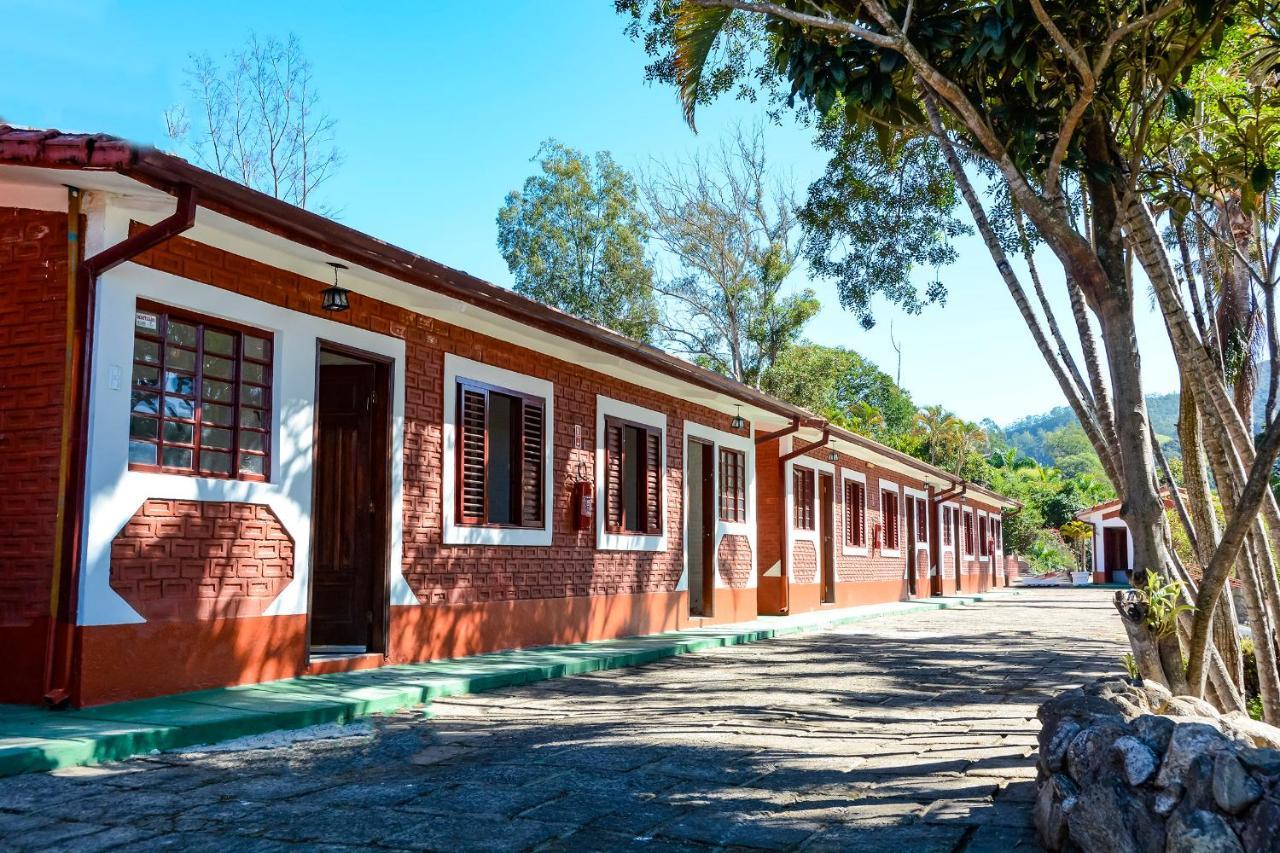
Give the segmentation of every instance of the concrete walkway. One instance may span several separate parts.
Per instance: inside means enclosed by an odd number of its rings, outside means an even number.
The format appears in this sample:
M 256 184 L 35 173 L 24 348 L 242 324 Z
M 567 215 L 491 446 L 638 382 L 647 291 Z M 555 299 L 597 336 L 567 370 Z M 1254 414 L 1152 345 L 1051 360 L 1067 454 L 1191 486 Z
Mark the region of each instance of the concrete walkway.
M 0 779 L 0 849 L 279 851 L 300 849 L 563 850 L 846 850 L 903 853 L 1035 850 L 1030 826 L 1037 705 L 1056 691 L 1119 668 L 1125 640 L 1105 590 L 1037 590 L 946 611 L 905 610 L 870 620 L 628 668 L 435 700 L 427 710 L 406 710 L 338 728 L 339 736 L 268 749 L 167 753 L 115 763 Z
M 669 657 L 848 624 L 889 615 L 926 612 L 975 603 L 984 596 L 939 598 L 760 619 L 749 622 L 611 641 L 549 647 L 340 674 L 289 679 L 258 685 L 205 691 L 155 699 L 102 706 L 71 712 L 48 712 L 38 708 L 0 705 L 0 776 L 122 759 L 136 755 L 267 732 L 350 720 L 427 703 L 440 697 L 467 694 L 549 679 L 647 663 Z

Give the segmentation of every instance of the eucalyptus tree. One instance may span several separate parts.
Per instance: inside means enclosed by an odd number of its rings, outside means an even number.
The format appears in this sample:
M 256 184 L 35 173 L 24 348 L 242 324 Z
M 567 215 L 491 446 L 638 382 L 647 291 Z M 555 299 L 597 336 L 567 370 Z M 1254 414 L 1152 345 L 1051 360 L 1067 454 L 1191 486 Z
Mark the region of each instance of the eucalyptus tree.
M 1213 699 L 1224 708 L 1243 707 L 1233 671 L 1209 637 L 1227 574 L 1234 569 L 1262 605 L 1253 618 L 1265 718 L 1280 723 L 1280 674 L 1276 669 L 1275 628 L 1280 609 L 1272 547 L 1280 530 L 1280 510 L 1266 485 L 1280 445 L 1280 423 L 1272 419 L 1256 442 L 1203 335 L 1193 320 L 1169 250 L 1161 240 L 1159 207 L 1150 182 L 1150 158 L 1164 124 L 1186 94 L 1185 81 L 1216 54 L 1227 31 L 1261 16 L 1261 30 L 1274 24 L 1272 5 L 1230 0 L 859 0 L 619 0 L 618 5 L 653 56 L 649 75 L 676 85 L 690 122 L 697 107 L 726 92 L 753 96 L 764 90 L 771 111 L 794 110 L 810 120 L 842 123 L 849 133 L 874 133 L 883 158 L 913 143 L 937 151 L 1036 344 L 1122 500 L 1121 514 L 1131 529 L 1138 580 L 1150 572 L 1193 589 L 1198 610 L 1179 627 L 1190 669 L 1150 627 L 1148 604 L 1116 602 L 1146 676 Z M 1143 298 L 1135 288 L 1134 266 L 1143 270 L 1162 314 L 1186 385 L 1193 391 L 1203 425 L 1222 445 L 1218 482 L 1231 489 L 1234 499 L 1223 530 L 1211 543 L 1202 584 L 1189 577 L 1171 547 L 1157 476 L 1156 445 L 1145 406 L 1135 313 Z M 1070 326 L 1057 322 L 1033 267 L 1034 303 L 1008 257 L 1018 249 L 999 228 L 1000 198 L 1007 199 L 1007 216 L 1030 241 L 1042 241 L 1061 267 L 1071 311 Z M 980 196 L 971 173 L 978 172 L 994 190 L 995 209 Z M 870 279 L 880 296 L 902 300 L 884 281 Z M 1064 327 L 1074 334 L 1081 358 L 1065 342 Z
M 593 159 L 552 139 L 545 141 L 534 156 L 539 171 L 527 178 L 521 189 L 508 193 L 497 217 L 499 249 L 515 279 L 516 292 L 644 342 L 650 340 L 659 312 L 652 292 L 653 270 L 646 251 L 650 222 L 643 210 L 635 178 L 606 152 L 597 153 Z

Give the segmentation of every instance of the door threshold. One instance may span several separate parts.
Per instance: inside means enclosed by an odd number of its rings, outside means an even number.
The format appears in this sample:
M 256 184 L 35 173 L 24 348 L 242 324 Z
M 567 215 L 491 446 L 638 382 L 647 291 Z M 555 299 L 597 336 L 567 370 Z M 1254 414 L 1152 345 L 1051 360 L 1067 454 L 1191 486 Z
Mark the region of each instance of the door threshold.
M 311 647 L 310 658 L 311 662 L 361 656 L 368 652 L 367 646 L 363 645 L 315 645 Z

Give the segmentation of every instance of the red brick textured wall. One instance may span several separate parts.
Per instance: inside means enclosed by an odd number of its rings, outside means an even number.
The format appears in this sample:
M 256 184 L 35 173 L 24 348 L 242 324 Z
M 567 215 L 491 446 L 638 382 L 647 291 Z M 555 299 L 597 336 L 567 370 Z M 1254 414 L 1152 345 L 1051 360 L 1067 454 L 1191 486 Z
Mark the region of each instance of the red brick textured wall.
M 0 208 L 0 481 L 5 485 L 0 498 L 0 626 L 26 626 L 47 616 L 54 547 L 65 349 L 67 261 L 67 217 L 65 213 Z
M 793 542 L 792 562 L 790 567 L 792 579 L 796 583 L 816 583 L 818 567 L 817 552 L 813 542 L 806 540 Z
M 725 584 L 732 588 L 744 588 L 748 586 L 752 570 L 752 553 L 749 537 L 735 534 L 722 536 L 717 549 L 718 571 Z
M 294 576 L 294 543 L 269 506 L 244 503 L 147 499 L 112 542 L 110 586 L 149 621 L 231 618 L 260 615 Z
M 356 294 L 351 294 L 351 310 L 335 316 L 320 310 L 320 292 L 327 285 L 178 237 L 140 257 L 139 263 L 279 305 L 400 338 L 406 341 L 404 497 L 404 576 L 419 599 L 428 604 L 461 604 L 557 597 L 673 591 L 682 570 L 682 422 L 687 419 L 732 432 L 728 416 L 458 327 Z M 555 439 L 552 469 L 548 473 L 555 485 L 553 544 L 548 548 L 450 546 L 442 544 L 441 487 L 444 352 L 552 381 L 555 388 Z M 571 524 L 571 487 L 582 471 L 592 478 L 595 441 L 595 396 L 601 394 L 667 414 L 666 454 L 668 502 L 665 526 L 669 550 L 664 553 L 595 551 L 593 530 L 575 531 Z M 573 450 L 574 426 L 582 427 L 583 450 Z

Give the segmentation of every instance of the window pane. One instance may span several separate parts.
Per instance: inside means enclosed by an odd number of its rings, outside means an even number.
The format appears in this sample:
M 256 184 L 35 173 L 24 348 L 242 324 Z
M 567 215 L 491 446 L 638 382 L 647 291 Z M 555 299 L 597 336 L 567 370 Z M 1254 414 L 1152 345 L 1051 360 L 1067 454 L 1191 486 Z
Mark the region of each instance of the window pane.
M 129 463 L 152 465 L 156 464 L 156 457 L 157 449 L 156 445 L 143 441 L 134 440 L 129 442 Z
M 181 349 L 171 346 L 166 349 L 166 368 L 195 372 L 196 360 L 196 355 L 194 351 Z
M 264 433 L 260 433 L 248 431 L 242 431 L 240 435 L 240 445 L 242 449 L 258 451 L 260 452 L 265 451 L 265 441 L 266 437 Z
M 204 334 L 204 348 L 206 353 L 213 353 L 219 355 L 230 356 L 234 355 L 234 339 L 233 335 L 215 330 L 207 329 Z
M 166 467 L 185 468 L 190 469 L 192 465 L 193 450 L 187 448 L 165 447 L 163 454 L 163 465 Z
M 230 475 L 231 471 L 231 454 L 223 452 L 204 450 L 201 454 L 201 470 L 209 473 Z
M 190 419 L 194 417 L 195 407 L 193 401 L 177 397 L 170 397 L 166 396 L 164 400 L 164 413 L 165 417 L 184 419 Z
M 245 357 L 264 361 L 269 361 L 271 355 L 269 342 L 264 339 L 248 335 L 243 336 L 243 354 Z
M 629 531 L 637 532 L 642 531 L 643 525 L 640 516 L 640 490 L 643 485 L 642 471 L 643 467 L 643 436 L 640 429 L 628 426 L 623 429 L 623 462 L 622 481 L 623 503 L 623 528 Z
M 232 430 L 209 427 L 202 428 L 202 435 L 201 440 L 202 446 L 211 447 L 222 449 L 230 449 L 232 445 Z
M 208 401 L 229 404 L 233 402 L 233 386 L 227 383 L 213 380 L 206 380 L 203 384 L 203 399 Z
M 265 410 L 245 407 L 240 411 L 240 426 L 249 428 L 264 429 L 268 429 L 268 416 Z
M 159 343 L 152 341 L 140 339 L 135 339 L 134 352 L 134 360 L 157 366 L 160 362 L 160 347 Z
M 160 379 L 160 372 L 158 368 L 144 366 L 140 364 L 135 364 L 133 371 L 133 385 L 145 388 L 158 388 Z
M 158 414 L 159 410 L 159 395 L 154 393 L 140 392 L 136 391 L 131 394 L 131 405 L 132 411 L 147 414 Z
M 240 456 L 240 472 L 261 475 L 265 474 L 265 457 L 241 453 Z
M 245 381 L 260 384 L 266 384 L 266 366 L 251 362 L 244 362 L 241 367 L 241 378 Z
M 166 443 L 193 444 L 194 428 L 192 424 L 184 423 L 173 421 L 164 421 L 163 434 Z
M 193 396 L 195 392 L 195 377 L 192 375 L 176 373 L 171 371 L 165 371 L 165 388 L 166 392 L 190 396 Z
M 221 426 L 231 426 L 234 421 L 234 409 L 228 406 L 206 403 L 201 408 L 203 422 Z
M 153 312 L 145 311 L 135 311 L 135 328 L 137 332 L 154 336 L 158 336 L 159 322 L 159 315 Z
M 234 361 L 230 359 L 210 355 L 206 354 L 203 359 L 203 368 L 205 377 L 214 377 L 222 379 L 230 380 L 234 379 Z
M 493 524 L 511 524 L 517 519 L 513 510 L 513 466 L 515 462 L 515 446 L 514 413 L 518 408 L 518 401 L 507 395 L 491 392 L 488 397 L 486 471 L 485 478 L 487 497 L 487 522 Z
M 196 344 L 196 327 L 188 323 L 170 319 L 167 326 L 166 339 L 171 343 L 178 344 L 182 346 L 194 348 Z
M 156 439 L 158 432 L 158 427 L 159 421 L 155 419 L 135 416 L 130 418 L 130 436 L 133 438 L 141 438 Z
M 265 406 L 266 402 L 266 393 L 264 388 L 245 385 L 241 385 L 241 402 L 246 405 L 259 406 Z

